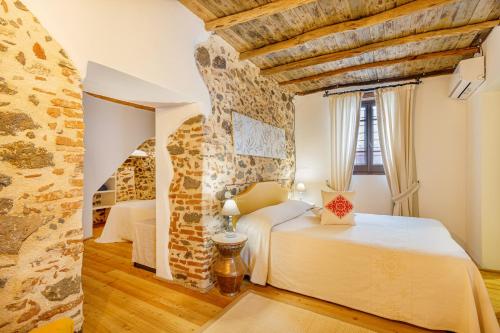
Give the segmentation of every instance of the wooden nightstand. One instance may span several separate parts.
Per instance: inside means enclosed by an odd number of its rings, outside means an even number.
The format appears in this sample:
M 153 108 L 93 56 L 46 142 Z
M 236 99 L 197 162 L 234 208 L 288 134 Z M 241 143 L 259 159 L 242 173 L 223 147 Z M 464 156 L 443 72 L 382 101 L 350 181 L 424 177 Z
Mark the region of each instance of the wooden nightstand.
M 247 236 L 243 234 L 233 233 L 236 236 L 232 238 L 226 237 L 226 233 L 220 233 L 213 236 L 212 239 L 218 249 L 219 257 L 217 261 L 214 265 L 214 272 L 216 276 L 220 292 L 224 295 L 233 296 L 239 293 L 241 284 L 246 268 L 240 256 L 240 252 L 243 248 L 247 240 Z

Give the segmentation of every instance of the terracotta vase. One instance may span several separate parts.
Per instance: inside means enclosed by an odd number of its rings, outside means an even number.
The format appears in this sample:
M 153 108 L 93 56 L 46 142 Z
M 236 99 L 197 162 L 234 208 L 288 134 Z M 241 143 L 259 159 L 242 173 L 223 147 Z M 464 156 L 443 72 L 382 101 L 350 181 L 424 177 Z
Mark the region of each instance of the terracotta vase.
M 244 241 L 239 243 L 229 244 L 216 243 L 219 253 L 219 257 L 213 267 L 217 280 L 220 291 L 223 295 L 233 296 L 239 293 L 241 283 L 243 279 L 246 268 L 240 256 L 240 252 L 243 248 L 246 242 Z

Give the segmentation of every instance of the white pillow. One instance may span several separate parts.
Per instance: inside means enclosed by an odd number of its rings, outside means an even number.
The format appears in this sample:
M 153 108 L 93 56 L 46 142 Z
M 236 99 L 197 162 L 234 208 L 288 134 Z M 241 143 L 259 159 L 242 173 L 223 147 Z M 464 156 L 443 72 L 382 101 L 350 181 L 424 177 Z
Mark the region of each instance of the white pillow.
M 296 200 L 288 200 L 284 202 L 276 205 L 274 205 L 265 207 L 251 213 L 244 215 L 238 220 L 238 224 L 256 220 L 265 221 L 265 223 L 274 226 L 283 223 L 299 216 L 303 214 L 307 211 L 311 209 L 313 205 L 302 201 Z
M 321 207 L 313 207 L 311 210 L 313 214 L 317 216 L 321 216 L 323 211 L 323 208 Z
M 323 207 L 323 211 L 321 217 L 321 224 L 328 225 L 328 224 L 341 225 L 355 225 L 354 216 L 354 200 L 355 192 L 350 191 L 340 192 L 330 192 L 322 191 Z

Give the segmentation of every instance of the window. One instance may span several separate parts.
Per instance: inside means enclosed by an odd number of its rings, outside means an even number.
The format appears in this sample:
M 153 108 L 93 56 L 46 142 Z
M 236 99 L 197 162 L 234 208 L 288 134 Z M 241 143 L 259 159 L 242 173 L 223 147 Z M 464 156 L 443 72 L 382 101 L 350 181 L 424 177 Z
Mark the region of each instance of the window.
M 375 101 L 373 100 L 364 100 L 361 104 L 359 129 L 355 161 L 354 170 L 354 174 L 362 175 L 379 174 L 384 174 L 383 162 L 382 158 L 378 132 L 377 115 Z

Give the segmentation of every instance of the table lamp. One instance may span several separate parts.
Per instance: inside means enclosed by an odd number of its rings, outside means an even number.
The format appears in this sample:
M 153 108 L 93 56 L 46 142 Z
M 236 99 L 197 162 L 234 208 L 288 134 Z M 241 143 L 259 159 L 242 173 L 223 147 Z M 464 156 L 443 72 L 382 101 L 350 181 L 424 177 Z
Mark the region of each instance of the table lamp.
M 299 194 L 299 200 L 300 200 L 304 199 L 302 198 L 303 194 L 306 190 L 305 184 L 301 182 L 300 182 L 296 184 L 296 190 Z
M 232 238 L 236 236 L 235 232 L 234 234 L 234 229 L 232 221 L 233 221 L 233 216 L 240 215 L 240 212 L 235 201 L 233 199 L 229 199 L 224 202 L 224 204 L 221 213 L 223 216 L 227 216 L 228 217 L 227 221 L 226 234 L 225 236 L 228 238 Z

